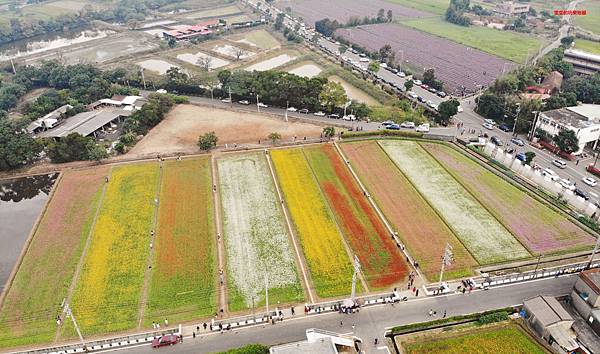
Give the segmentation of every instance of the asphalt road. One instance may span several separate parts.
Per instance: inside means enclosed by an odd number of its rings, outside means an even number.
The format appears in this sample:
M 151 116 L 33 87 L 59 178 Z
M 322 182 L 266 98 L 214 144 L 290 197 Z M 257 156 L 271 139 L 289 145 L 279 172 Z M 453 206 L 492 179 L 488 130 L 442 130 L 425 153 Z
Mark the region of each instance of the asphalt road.
M 218 352 L 252 343 L 259 342 L 268 345 L 273 345 L 305 339 L 305 329 L 317 328 L 345 334 L 352 334 L 362 339 L 365 344 L 366 353 L 386 353 L 385 349 L 378 349 L 373 344 L 374 338 L 379 338 L 381 344 L 385 330 L 393 326 L 431 320 L 428 313 L 431 308 L 439 314 L 446 310 L 448 316 L 466 314 L 521 304 L 525 299 L 539 295 L 559 296 L 568 294 L 577 279 L 577 275 L 567 275 L 557 278 L 553 278 L 478 291 L 468 294 L 461 294 L 419 299 L 394 305 L 381 305 L 362 309 L 359 313 L 346 315 L 331 313 L 306 317 L 302 314 L 274 325 L 262 325 L 219 334 L 207 334 L 196 338 L 186 337 L 183 343 L 178 345 L 159 349 L 159 353 L 177 353 L 184 354 Z M 121 349 L 119 351 L 127 353 L 158 353 L 148 344 Z M 351 329 L 354 323 L 355 329 Z
M 588 176 L 598 180 L 598 178 L 587 172 L 585 168 L 588 164 L 594 162 L 594 157 L 590 156 L 583 158 L 576 165 L 576 160 L 570 161 L 563 160 L 567 163 L 566 169 L 561 169 L 552 164 L 553 159 L 560 159 L 559 157 L 545 150 L 541 150 L 531 146 L 524 135 L 517 136 L 525 143 L 525 146 L 520 147 L 510 143 L 512 136 L 512 132 L 504 132 L 497 128 L 490 130 L 485 129 L 482 125 L 484 121 L 482 117 L 473 111 L 475 106 L 474 98 L 462 100 L 461 105 L 464 109 L 463 113 L 459 113 L 455 116 L 455 120 L 463 122 L 467 131 L 462 137 L 466 138 L 474 136 L 467 133 L 470 128 L 476 129 L 476 136 L 481 132 L 487 133 L 490 137 L 495 136 L 499 138 L 504 144 L 503 148 L 506 148 L 507 144 L 515 148 L 516 152 L 522 152 L 533 151 L 536 155 L 533 162 L 544 168 L 549 168 L 558 174 L 562 178 L 568 179 L 572 182 L 576 183 L 577 187 L 589 193 L 594 193 L 600 196 L 600 190 L 597 190 L 598 186 L 594 187 L 590 187 L 582 182 L 582 178 Z M 598 201 L 598 198 L 592 195 L 590 201 Z M 460 132 L 457 136 L 461 138 Z

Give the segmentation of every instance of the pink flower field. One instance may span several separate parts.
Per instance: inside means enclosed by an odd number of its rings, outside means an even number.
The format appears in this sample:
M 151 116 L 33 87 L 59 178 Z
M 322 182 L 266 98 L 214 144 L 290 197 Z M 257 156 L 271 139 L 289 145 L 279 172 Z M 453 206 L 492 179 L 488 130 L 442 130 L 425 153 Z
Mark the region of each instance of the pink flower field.
M 532 252 L 536 254 L 556 253 L 562 251 L 574 251 L 594 244 L 594 238 L 558 212 L 530 196 L 518 188 L 487 170 L 459 152 L 445 145 L 433 143 L 423 143 L 422 147 L 432 155 L 503 224 Z

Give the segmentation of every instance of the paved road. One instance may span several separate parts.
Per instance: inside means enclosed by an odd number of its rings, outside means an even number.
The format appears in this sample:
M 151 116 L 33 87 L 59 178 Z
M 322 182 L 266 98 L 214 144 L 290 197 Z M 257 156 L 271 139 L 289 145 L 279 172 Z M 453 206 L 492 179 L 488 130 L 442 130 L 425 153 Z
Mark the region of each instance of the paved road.
M 577 187 L 591 193 L 600 194 L 599 187 L 591 187 L 585 184 L 581 181 L 583 177 L 587 176 L 592 177 L 598 180 L 598 178 L 592 175 L 585 170 L 586 166 L 594 161 L 593 157 L 582 158 L 578 165 L 575 161 L 566 161 L 567 168 L 561 169 L 553 165 L 552 161 L 559 157 L 545 150 L 541 150 L 529 145 L 525 135 L 519 135 L 519 138 L 525 142 L 525 147 L 519 147 L 514 144 L 509 144 L 519 152 L 523 152 L 532 151 L 536 153 L 534 162 L 544 168 L 549 168 L 555 172 L 562 178 L 566 178 L 576 183 Z M 483 117 L 474 112 L 475 104 L 473 98 L 462 100 L 461 105 L 464 108 L 464 112 L 457 114 L 455 119 L 464 123 L 466 129 L 472 128 L 476 130 L 476 133 L 487 132 L 489 136 L 497 136 L 506 146 L 512 137 L 512 132 L 504 132 L 496 128 L 490 131 L 482 127 Z M 592 196 L 591 201 L 598 201 L 599 198 Z M 462 137 L 468 137 L 473 135 L 466 134 Z M 459 138 L 462 135 L 458 134 Z
M 535 63 L 553 49 L 558 48 L 561 44 L 562 38 L 567 37 L 569 33 L 571 26 L 571 15 L 566 15 L 561 18 L 566 22 L 559 29 L 558 38 L 551 43 L 540 51 L 533 61 Z M 568 4 L 567 10 L 574 10 L 576 7 L 582 0 L 575 0 Z
M 343 315 L 332 313 L 307 317 L 299 315 L 295 318 L 285 320 L 281 323 L 237 330 L 223 334 L 211 334 L 194 338 L 186 337 L 183 344 L 160 349 L 161 353 L 204 353 L 221 351 L 251 343 L 259 342 L 268 345 L 272 345 L 305 339 L 305 330 L 309 328 L 318 328 L 341 333 L 352 333 L 364 340 L 366 353 L 386 353 L 372 346 L 375 336 L 381 340 L 386 329 L 393 326 L 430 320 L 427 314 L 430 308 L 440 313 L 446 310 L 449 316 L 471 313 L 520 304 L 526 299 L 541 294 L 555 296 L 568 295 L 578 275 L 569 275 L 558 278 L 553 278 L 509 286 L 477 291 L 471 294 L 442 296 L 433 298 L 424 298 L 394 305 L 383 305 L 365 308 L 357 314 Z M 139 347 L 121 349 L 127 353 L 157 353 L 147 344 Z M 353 332 L 352 324 L 356 325 Z M 344 326 L 339 326 L 341 320 Z

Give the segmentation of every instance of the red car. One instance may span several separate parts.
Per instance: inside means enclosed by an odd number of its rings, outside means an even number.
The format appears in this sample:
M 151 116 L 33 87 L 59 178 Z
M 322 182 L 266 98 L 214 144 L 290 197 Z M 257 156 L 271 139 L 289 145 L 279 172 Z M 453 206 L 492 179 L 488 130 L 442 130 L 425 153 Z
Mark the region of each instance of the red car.
M 180 341 L 180 336 L 176 334 L 171 334 L 169 335 L 165 335 L 155 339 L 152 342 L 152 347 L 154 348 L 158 348 L 164 346 L 168 346 L 176 344 Z
M 425 89 L 429 89 L 429 86 L 427 84 L 423 84 L 422 83 L 421 88 Z

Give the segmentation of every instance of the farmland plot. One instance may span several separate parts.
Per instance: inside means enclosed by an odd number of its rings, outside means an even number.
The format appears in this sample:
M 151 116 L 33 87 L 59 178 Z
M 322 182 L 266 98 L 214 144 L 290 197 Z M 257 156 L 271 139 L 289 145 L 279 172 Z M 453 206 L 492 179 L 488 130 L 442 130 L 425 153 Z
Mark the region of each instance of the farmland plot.
M 397 53 L 403 52 L 403 59 L 407 60 L 409 64 L 420 67 L 435 68 L 436 77 L 444 82 L 446 92 L 453 92 L 464 86 L 467 91 L 475 91 L 478 85 L 489 85 L 502 71 L 505 64 L 508 70 L 513 63 L 487 53 L 432 35 L 407 27 L 389 23 L 385 24 L 368 25 L 352 28 L 338 29 L 335 35 L 340 35 L 370 50 L 378 51 L 384 44 L 390 44 Z M 398 54 L 396 59 L 401 59 Z
M 379 141 L 379 143 L 398 168 L 402 171 L 416 188 L 448 223 L 455 233 L 479 263 L 486 264 L 524 258 L 530 256 L 526 249 L 485 209 L 463 187 L 415 142 L 407 141 L 388 141 Z
M 302 292 L 295 266 L 295 260 L 288 235 L 284 225 L 282 211 L 277 198 L 266 160 L 261 153 L 229 156 L 218 160 L 219 179 L 223 213 L 223 227 L 227 254 L 228 274 L 229 306 L 230 310 L 246 309 L 252 306 L 254 297 L 257 306 L 264 302 L 265 274 L 268 278 L 269 296 L 271 303 L 297 301 L 302 299 Z
M 146 314 L 146 322 L 153 320 L 161 320 L 166 317 L 173 322 L 215 313 L 216 301 L 215 239 L 210 165 L 208 157 L 178 161 L 169 161 L 164 164 L 158 219 L 157 232 L 155 240 L 155 253 Z
M 351 288 L 352 266 L 343 243 L 342 237 L 338 231 L 333 217 L 315 182 L 308 164 L 301 149 L 290 149 L 288 150 L 275 150 L 270 152 L 278 177 L 279 183 L 283 192 L 299 239 L 302 245 L 305 257 L 309 267 L 312 281 L 318 296 L 324 298 L 349 294 Z
M 4 347 L 49 342 L 53 340 L 56 333 L 55 317 L 59 310 L 58 305 L 66 295 L 92 222 L 99 200 L 101 188 L 109 168 L 102 167 L 74 172 L 65 172 L 50 202 L 10 289 L 4 301 L 0 317 L 0 346 Z
M 93 233 L 91 242 L 72 301 L 73 312 L 77 314 L 77 321 L 83 332 L 89 335 L 129 329 L 136 325 L 148 253 L 159 171 L 157 163 L 145 163 L 144 164 L 128 165 L 114 168 L 107 189 Z
M 354 252 L 359 258 L 366 279 L 371 289 L 384 288 L 404 280 L 408 272 L 404 259 L 382 222 L 378 217 L 354 181 L 352 176 L 331 144 L 323 146 L 305 149 L 305 155 L 332 209 L 345 236 Z
M 467 250 L 419 193 L 393 164 L 375 141 L 348 143 L 340 145 L 361 179 L 368 189 L 402 241 L 406 246 L 410 254 L 416 258 L 420 268 L 431 282 L 438 279 L 441 265 L 439 261 L 443 254 L 447 242 L 453 247 L 454 261 L 451 266 L 446 268 L 445 278 L 464 277 L 472 274 L 472 269 L 478 265 Z
M 579 248 L 594 244 L 594 238 L 549 207 L 541 203 L 509 183 L 485 169 L 459 152 L 445 145 L 431 143 L 422 145 L 427 150 L 460 182 L 469 190 L 524 244 L 534 253 L 550 253 L 572 248 Z

